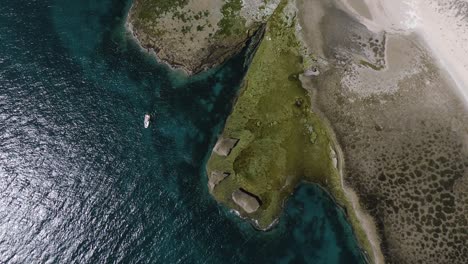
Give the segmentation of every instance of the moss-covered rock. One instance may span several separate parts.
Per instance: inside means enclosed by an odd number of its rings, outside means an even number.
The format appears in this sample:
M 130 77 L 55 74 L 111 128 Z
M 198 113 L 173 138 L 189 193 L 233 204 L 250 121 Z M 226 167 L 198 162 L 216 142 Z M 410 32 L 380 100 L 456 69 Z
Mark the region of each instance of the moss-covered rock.
M 253 213 L 258 210 L 260 206 L 260 202 L 258 198 L 254 195 L 242 189 L 237 189 L 239 190 L 235 190 L 232 194 L 232 200 L 241 208 L 246 212 L 249 213 Z
M 128 26 L 143 47 L 155 51 L 159 59 L 175 67 L 179 67 L 190 73 L 197 73 L 220 63 L 240 50 L 248 39 L 266 21 L 278 4 L 279 0 L 135 0 L 129 14 L 127 22 Z

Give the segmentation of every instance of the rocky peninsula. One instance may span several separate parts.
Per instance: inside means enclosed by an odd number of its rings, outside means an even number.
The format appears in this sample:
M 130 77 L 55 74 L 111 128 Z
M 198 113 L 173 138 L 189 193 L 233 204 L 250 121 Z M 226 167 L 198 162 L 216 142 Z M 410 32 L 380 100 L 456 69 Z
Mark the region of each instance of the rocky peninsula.
M 256 1 L 228 0 L 135 0 L 128 15 L 127 26 L 145 49 L 154 51 L 159 59 L 167 63 L 172 67 L 179 68 L 190 74 L 194 74 L 222 63 L 243 48 L 246 42 L 268 19 L 276 8 L 280 0 Z
M 361 1 L 353 2 L 355 9 L 350 11 L 348 1 L 312 0 L 234 0 L 170 1 L 136 0 L 129 14 L 128 25 L 142 46 L 154 50 L 160 60 L 193 74 L 219 64 L 239 51 L 253 35 L 261 37 L 232 112 L 207 164 L 208 189 L 216 200 L 250 221 L 258 229 L 267 230 L 275 224 L 281 213 L 284 202 L 302 181 L 316 183 L 324 187 L 346 211 L 360 245 L 373 263 L 419 263 L 437 263 L 438 256 L 452 263 L 461 263 L 468 255 L 463 243 L 466 239 L 467 216 L 468 118 L 463 104 L 451 89 L 453 82 L 435 63 L 431 55 L 415 36 L 405 36 L 383 30 L 372 30 L 352 15 L 359 11 L 366 17 L 370 17 Z

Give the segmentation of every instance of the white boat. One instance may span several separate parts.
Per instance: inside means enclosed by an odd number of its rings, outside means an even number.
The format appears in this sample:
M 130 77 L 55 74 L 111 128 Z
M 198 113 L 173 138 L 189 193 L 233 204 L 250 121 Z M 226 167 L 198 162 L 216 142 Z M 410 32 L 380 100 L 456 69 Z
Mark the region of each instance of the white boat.
M 149 127 L 150 120 L 150 116 L 149 114 L 145 114 L 144 121 L 144 127 L 147 128 Z

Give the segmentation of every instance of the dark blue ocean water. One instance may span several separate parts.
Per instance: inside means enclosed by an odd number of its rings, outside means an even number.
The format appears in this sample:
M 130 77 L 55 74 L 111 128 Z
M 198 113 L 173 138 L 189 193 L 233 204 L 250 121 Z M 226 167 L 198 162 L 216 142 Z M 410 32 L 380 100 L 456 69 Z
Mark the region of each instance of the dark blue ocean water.
M 363 259 L 344 215 L 325 192 L 315 186 L 302 186 L 290 200 L 279 226 L 269 232 L 259 232 L 217 204 L 208 194 L 204 166 L 211 148 L 230 110 L 244 72 L 242 55 L 233 59 L 222 67 L 189 79 L 171 71 L 140 50 L 124 29 L 124 18 L 131 1 L 101 0 L 1 0 L 0 8 L 0 263 L 362 263 Z M 143 115 L 150 111 L 156 118 L 150 129 L 143 129 Z

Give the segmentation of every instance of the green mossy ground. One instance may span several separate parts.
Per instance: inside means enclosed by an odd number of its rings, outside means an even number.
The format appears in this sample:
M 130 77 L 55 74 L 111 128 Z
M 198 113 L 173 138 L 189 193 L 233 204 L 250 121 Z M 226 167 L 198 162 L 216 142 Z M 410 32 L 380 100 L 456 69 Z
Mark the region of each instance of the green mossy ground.
M 377 65 L 364 60 L 360 60 L 360 62 L 359 63 L 364 66 L 372 69 L 376 71 L 380 71 L 380 70 L 384 69 L 384 66 L 380 65 Z
M 232 113 L 228 119 L 222 137 L 241 139 L 227 158 L 213 154 L 208 163 L 208 171 L 214 170 L 231 173 L 231 175 L 219 184 L 214 190 L 213 194 L 217 200 L 233 208 L 239 209 L 231 200 L 231 193 L 240 187 L 258 196 L 262 202 L 261 208 L 249 217 L 258 221 L 258 227 L 266 228 L 279 216 L 284 201 L 302 179 L 327 185 L 330 176 L 336 173 L 330 157 L 330 138 L 320 119 L 311 111 L 310 99 L 307 93 L 302 87 L 298 77 L 303 71 L 301 55 L 297 51 L 299 46 L 293 28 L 284 21 L 282 11 L 285 5 L 281 5 L 268 23 L 266 32 L 249 69 L 240 94 Z
M 212 26 L 207 19 L 211 11 L 207 10 L 195 12 L 191 10 L 185 11 L 179 10 L 183 8 L 189 3 L 189 0 L 135 0 L 134 3 L 132 13 L 133 21 L 133 25 L 151 36 L 162 36 L 166 33 L 170 33 L 170 30 L 159 26 L 157 22 L 163 17 L 169 13 L 172 17 L 182 23 L 180 30 L 183 33 L 187 33 L 193 30 L 201 31 L 206 27 L 212 27 Z M 192 24 L 198 21 L 205 21 L 205 23 L 194 28 Z
M 172 17 L 178 19 L 184 23 L 190 24 L 190 22 L 206 18 L 209 14 L 209 9 L 202 12 L 195 13 L 189 10 L 184 12 L 177 10 L 189 4 L 189 0 L 138 0 L 134 7 L 134 22 L 138 27 L 143 28 L 152 35 L 158 36 L 164 33 L 162 29 L 157 28 L 155 22 L 167 13 L 172 13 Z M 218 24 L 219 29 L 216 33 L 216 35 L 222 38 L 238 35 L 246 35 L 245 19 L 239 14 L 242 7 L 242 0 L 223 0 L 225 1 L 221 9 L 222 17 Z M 204 30 L 200 26 L 196 29 L 199 31 Z M 192 30 L 192 28 L 184 28 L 188 31 Z M 206 24 L 205 26 L 211 27 L 213 25 Z
M 372 253 L 367 237 L 342 189 L 339 173 L 333 165 L 330 150 L 333 143 L 328 130 L 318 116 L 311 111 L 310 98 L 297 77 L 303 72 L 303 61 L 299 52 L 300 46 L 295 35 L 294 23 L 288 23 L 283 12 L 287 1 L 283 1 L 268 22 L 264 38 L 260 44 L 245 78 L 240 94 L 232 112 L 226 123 L 222 137 L 239 139 L 239 143 L 226 158 L 213 153 L 207 164 L 207 172 L 216 171 L 232 173 L 215 187 L 212 193 L 216 200 L 230 208 L 236 209 L 243 216 L 253 220 L 259 229 L 267 229 L 282 213 L 283 204 L 301 181 L 317 183 L 326 188 L 340 205 L 347 209 L 349 219 L 354 228 L 359 243 L 367 252 Z M 242 188 L 258 196 L 262 202 L 261 207 L 255 213 L 247 214 L 232 201 L 231 195 L 237 188 Z

